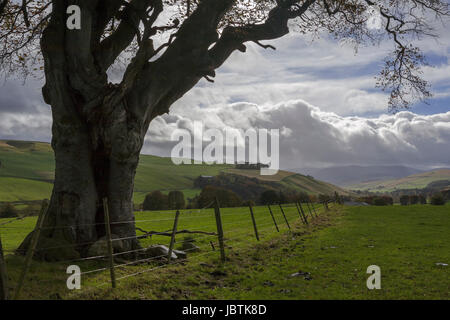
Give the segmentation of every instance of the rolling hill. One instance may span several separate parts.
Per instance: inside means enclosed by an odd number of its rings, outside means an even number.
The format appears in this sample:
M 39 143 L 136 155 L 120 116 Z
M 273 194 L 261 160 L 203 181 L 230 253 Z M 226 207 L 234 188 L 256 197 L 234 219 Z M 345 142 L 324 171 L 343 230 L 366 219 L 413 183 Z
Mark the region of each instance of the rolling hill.
M 450 169 L 440 169 L 411 175 L 402 178 L 385 180 L 364 182 L 349 186 L 348 188 L 352 190 L 360 190 L 376 192 L 376 191 L 383 192 L 391 192 L 396 190 L 407 189 L 421 189 L 427 187 L 431 183 L 438 181 L 445 180 L 450 180 Z
M 397 165 L 395 166 L 363 166 L 351 165 L 349 166 L 337 166 L 322 168 L 304 168 L 290 169 L 294 172 L 310 175 L 317 179 L 321 180 L 344 187 L 355 185 L 365 182 L 397 179 L 402 178 L 407 176 L 424 172 L 425 171 L 410 167 Z
M 201 175 L 210 176 L 216 176 L 220 174 L 236 175 L 251 179 L 256 179 L 264 183 L 276 183 L 283 186 L 312 194 L 326 193 L 331 194 L 336 191 L 342 194 L 348 194 L 345 190 L 328 183 L 317 180 L 313 178 L 287 171 L 280 170 L 276 176 L 259 176 L 259 170 L 248 170 L 234 169 L 232 165 L 174 165 L 171 159 L 148 155 L 141 155 L 140 162 L 137 171 L 135 182 L 134 203 L 141 203 L 148 192 L 155 190 L 161 190 L 166 193 L 172 190 L 182 190 L 187 198 L 191 198 L 201 190 L 194 188 L 194 179 Z M 53 152 L 49 143 L 22 141 L 0 141 L 0 202 L 38 200 L 50 197 L 54 175 L 54 165 Z

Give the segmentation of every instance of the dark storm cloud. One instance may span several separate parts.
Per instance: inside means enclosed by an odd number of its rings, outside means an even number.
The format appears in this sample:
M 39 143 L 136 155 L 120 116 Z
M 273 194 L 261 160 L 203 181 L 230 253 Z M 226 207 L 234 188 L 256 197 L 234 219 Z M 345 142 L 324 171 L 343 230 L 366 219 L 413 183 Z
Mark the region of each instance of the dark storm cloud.
M 27 81 L 25 84 L 17 80 L 8 80 L 0 85 L 0 112 L 7 113 L 19 113 L 34 114 L 40 112 L 39 107 L 45 105 L 41 95 L 41 87 L 40 83 L 32 80 Z
M 39 81 L 29 80 L 24 84 L 17 80 L 10 79 L 0 86 L 0 139 L 32 140 L 35 141 L 50 141 L 51 137 L 51 124 L 52 124 L 50 107 L 43 101 L 41 94 L 41 89 L 42 85 Z

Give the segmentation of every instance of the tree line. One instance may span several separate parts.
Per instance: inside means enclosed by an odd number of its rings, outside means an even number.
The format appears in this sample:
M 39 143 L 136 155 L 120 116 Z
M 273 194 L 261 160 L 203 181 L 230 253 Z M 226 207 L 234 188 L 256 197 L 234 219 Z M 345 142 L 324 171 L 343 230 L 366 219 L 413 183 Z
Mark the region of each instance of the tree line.
M 238 207 L 252 205 L 270 205 L 284 203 L 304 202 L 311 201 L 309 202 L 325 201 L 331 199 L 331 196 L 322 194 L 318 196 L 314 195 L 310 195 L 302 191 L 286 193 L 278 190 L 264 190 L 257 198 L 245 200 L 234 191 L 221 187 L 208 185 L 203 188 L 199 194 L 192 198 L 185 199 L 183 192 L 179 191 L 170 191 L 167 196 L 160 191 L 154 191 L 146 195 L 145 199 L 142 205 L 142 210 L 148 211 L 155 210 L 201 209 L 208 206 L 217 199 L 221 207 Z
M 429 203 L 433 205 L 444 205 L 448 199 L 450 200 L 441 193 L 434 193 L 428 197 L 424 194 L 411 194 L 413 195 L 405 194 L 399 196 L 398 201 L 401 205 L 408 205 L 425 204 Z M 357 198 L 357 201 L 364 202 L 370 205 L 380 206 L 393 205 L 394 203 L 394 197 L 387 195 L 369 195 Z

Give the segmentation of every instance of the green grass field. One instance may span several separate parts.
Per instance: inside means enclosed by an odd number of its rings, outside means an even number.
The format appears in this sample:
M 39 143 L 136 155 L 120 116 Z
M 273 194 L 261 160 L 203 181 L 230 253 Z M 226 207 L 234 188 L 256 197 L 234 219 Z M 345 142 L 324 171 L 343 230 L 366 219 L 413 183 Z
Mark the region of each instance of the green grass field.
M 214 236 L 196 235 L 197 243 L 202 251 L 190 255 L 187 261 L 167 266 L 151 260 L 149 264 L 117 267 L 118 289 L 110 290 L 108 281 L 109 275 L 106 270 L 83 275 L 83 290 L 70 293 L 65 287 L 65 269 L 69 263 L 55 264 L 34 262 L 23 293 L 23 298 L 106 299 L 450 299 L 449 267 L 437 263 L 450 264 L 450 206 L 415 205 L 411 206 L 367 207 L 347 207 L 335 206 L 328 212 L 318 208 L 319 217 L 306 226 L 301 223 L 294 206 L 284 210 L 293 230 L 289 231 L 278 209 L 273 211 L 281 230 L 277 233 L 267 209 L 263 207 L 255 207 L 255 216 L 262 241 L 256 241 L 248 208 L 236 208 L 222 209 L 225 237 L 227 260 L 224 266 L 220 264 L 218 251 L 212 251 L 209 241 L 217 242 Z M 186 211 L 181 214 L 179 229 L 215 231 L 215 223 L 211 209 L 199 211 Z M 35 223 L 35 218 L 27 218 L 4 226 L 0 230 L 5 249 L 9 251 L 15 248 Z M 137 225 L 142 229 L 160 231 L 170 230 L 173 222 L 173 212 L 136 212 Z M 368 290 L 366 286 L 367 277 L 366 270 L 369 265 L 378 265 L 381 269 L 381 290 Z M 8 254 L 7 259 L 11 287 L 13 287 L 23 263 L 23 258 Z M 106 261 L 80 263 L 83 272 L 105 267 Z M 154 243 L 168 244 L 168 237 L 155 236 L 142 242 L 145 246 Z M 308 272 L 309 276 L 290 277 L 297 272 Z M 177 247 L 185 238 L 179 235 Z
M 51 197 L 52 181 L 54 177 L 54 162 L 52 149 L 48 143 L 18 141 L 0 141 L 0 201 L 18 201 L 39 200 Z M 193 188 L 193 180 L 200 175 L 209 175 L 214 176 L 232 166 L 228 165 L 183 165 L 177 166 L 172 163 L 171 159 L 147 155 L 141 155 L 136 175 L 134 199 L 135 203 L 142 203 L 147 193 L 154 190 L 160 190 L 167 194 L 170 190 L 183 190 L 186 198 L 192 198 L 201 191 Z
M 232 169 L 234 165 L 209 165 L 205 164 L 187 165 L 174 165 L 171 159 L 148 155 L 141 155 L 135 179 L 133 200 L 135 204 L 141 204 L 148 193 L 155 190 L 159 190 L 166 194 L 172 190 L 182 190 L 186 198 L 192 198 L 202 190 L 194 188 L 194 181 L 199 175 L 216 176 L 223 172 L 259 179 L 262 183 L 267 182 L 279 182 L 281 187 L 285 187 L 313 194 L 332 194 L 336 191 L 342 194 L 347 194 L 348 192 L 336 186 L 302 175 L 280 170 L 277 175 L 269 176 L 259 176 L 259 170 L 242 170 Z M 52 188 L 52 182 L 54 178 L 54 166 L 53 151 L 48 143 L 20 141 L 0 141 L 0 202 L 42 200 L 50 197 Z

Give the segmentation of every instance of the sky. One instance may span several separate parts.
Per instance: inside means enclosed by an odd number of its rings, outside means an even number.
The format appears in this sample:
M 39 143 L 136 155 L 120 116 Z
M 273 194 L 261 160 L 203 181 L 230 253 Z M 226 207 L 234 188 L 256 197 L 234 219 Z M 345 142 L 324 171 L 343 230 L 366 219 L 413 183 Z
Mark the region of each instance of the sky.
M 280 130 L 280 162 L 282 168 L 323 167 L 338 165 L 407 165 L 423 169 L 450 166 L 450 35 L 445 27 L 441 27 L 439 40 L 424 39 L 420 44 L 433 67 L 424 67 L 424 77 L 431 83 L 434 96 L 427 104 L 417 103 L 410 109 L 393 114 L 388 112 L 386 94 L 375 88 L 375 77 L 381 68 L 384 58 L 392 47 L 390 42 L 374 47 L 361 47 L 356 54 L 352 46 L 324 37 L 313 41 L 294 32 L 271 43 L 277 50 L 265 49 L 250 43 L 246 53 L 237 52 L 218 70 L 214 84 L 202 79 L 194 88 L 172 106 L 170 113 L 154 119 L 146 136 L 143 153 L 169 157 L 175 142 L 170 137 L 177 128 L 191 128 L 194 121 L 203 121 L 205 128 L 234 129 L 263 128 Z M 42 80 L 30 79 L 24 84 L 19 80 L 10 79 L 0 85 L 0 139 L 18 139 L 50 142 L 51 138 L 51 121 L 50 107 L 43 102 L 41 95 Z

